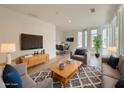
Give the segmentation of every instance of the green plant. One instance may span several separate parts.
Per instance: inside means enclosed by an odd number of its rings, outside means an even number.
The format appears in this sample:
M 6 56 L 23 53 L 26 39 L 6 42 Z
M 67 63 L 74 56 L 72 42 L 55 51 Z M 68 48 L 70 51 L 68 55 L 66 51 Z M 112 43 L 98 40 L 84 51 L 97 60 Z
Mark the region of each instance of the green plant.
M 101 50 L 102 40 L 101 35 L 97 35 L 96 37 L 95 35 L 93 42 L 94 42 L 94 46 L 96 50 L 96 53 L 99 54 L 100 48 Z

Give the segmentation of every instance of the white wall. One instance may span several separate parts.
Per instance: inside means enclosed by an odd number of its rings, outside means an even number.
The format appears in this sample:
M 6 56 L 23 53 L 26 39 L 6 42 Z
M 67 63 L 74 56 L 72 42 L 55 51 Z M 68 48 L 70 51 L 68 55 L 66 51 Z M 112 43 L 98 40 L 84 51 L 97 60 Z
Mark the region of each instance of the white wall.
M 21 33 L 25 33 L 39 35 L 43 35 L 43 46 L 46 52 L 50 54 L 50 58 L 52 58 L 56 57 L 55 50 L 56 52 L 55 48 L 56 40 L 56 29 L 55 25 L 44 22 L 36 18 L 26 15 L 21 14 L 10 10 L 5 8 L 0 7 L 0 44 L 3 43 L 16 43 L 16 52 L 12 54 L 12 59 L 17 58 L 15 57 L 21 56 L 27 54 L 33 53 L 34 50 L 26 51 L 21 51 L 20 48 L 20 39 L 19 37 Z M 5 54 L 0 54 L 0 63 L 5 62 Z
M 66 37 L 69 36 L 73 36 L 74 38 L 74 42 L 68 42 L 71 46 L 70 45 L 70 50 L 74 51 L 77 47 L 78 45 L 78 31 L 74 31 L 76 32 L 72 31 L 72 32 L 64 32 L 64 41 Z
M 64 32 L 62 31 L 57 31 L 56 29 L 56 44 L 60 44 L 60 43 L 65 41 L 64 38 Z

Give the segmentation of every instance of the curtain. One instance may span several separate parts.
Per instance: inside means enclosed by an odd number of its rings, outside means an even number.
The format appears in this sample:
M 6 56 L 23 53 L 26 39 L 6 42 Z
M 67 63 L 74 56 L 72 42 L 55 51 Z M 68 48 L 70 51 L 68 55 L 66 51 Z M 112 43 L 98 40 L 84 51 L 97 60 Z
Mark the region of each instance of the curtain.
M 123 55 L 124 53 L 124 7 L 123 7 L 119 9 L 118 13 L 118 17 L 119 31 L 119 54 Z

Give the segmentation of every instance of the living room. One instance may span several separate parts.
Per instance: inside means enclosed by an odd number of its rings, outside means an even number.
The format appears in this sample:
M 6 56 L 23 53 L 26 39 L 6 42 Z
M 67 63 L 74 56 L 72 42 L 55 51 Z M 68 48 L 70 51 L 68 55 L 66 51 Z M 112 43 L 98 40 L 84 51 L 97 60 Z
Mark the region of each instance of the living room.
M 123 73 L 123 64 L 124 60 L 122 56 L 124 52 L 123 33 L 123 26 L 124 6 L 120 4 L 78 4 L 65 4 L 61 4 L 59 5 L 55 4 L 51 5 L 47 4 L 46 5 L 40 4 L 36 5 L 36 4 L 23 4 L 15 5 L 17 4 L 6 5 L 8 4 L 2 5 L 1 3 L 0 8 L 0 61 L 0 77 L 1 88 L 116 88 L 124 88 Z

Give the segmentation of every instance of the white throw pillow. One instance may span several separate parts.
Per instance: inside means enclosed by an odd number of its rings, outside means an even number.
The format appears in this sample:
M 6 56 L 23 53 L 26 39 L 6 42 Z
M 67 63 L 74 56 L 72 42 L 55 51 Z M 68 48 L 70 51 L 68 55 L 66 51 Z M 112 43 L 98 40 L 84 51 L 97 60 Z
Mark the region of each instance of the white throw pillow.
M 0 68 L 0 88 L 6 88 L 2 78 L 3 70 L 4 69 Z

